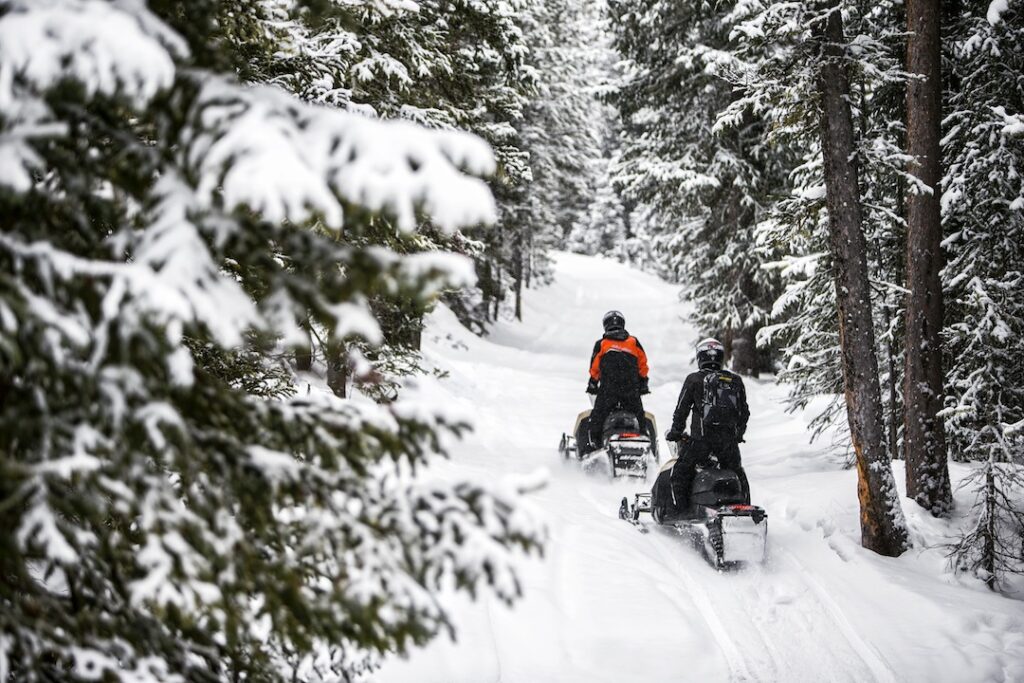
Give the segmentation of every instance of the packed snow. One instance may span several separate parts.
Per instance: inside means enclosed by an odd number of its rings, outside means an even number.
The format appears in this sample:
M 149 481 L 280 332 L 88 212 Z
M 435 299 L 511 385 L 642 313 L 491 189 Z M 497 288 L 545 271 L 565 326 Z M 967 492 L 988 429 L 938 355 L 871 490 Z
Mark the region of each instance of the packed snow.
M 476 683 L 722 681 L 1024 681 L 1024 602 L 990 592 L 978 580 L 952 575 L 941 546 L 964 520 L 939 521 L 903 498 L 914 549 L 895 559 L 877 556 L 860 548 L 855 473 L 821 443 L 809 444 L 805 415 L 784 412 L 784 389 L 768 378 L 747 381 L 752 417 L 743 454 L 755 502 L 768 509 L 770 558 L 765 566 L 732 573 L 717 572 L 680 538 L 659 532 L 644 534 L 616 518 L 620 499 L 650 485 L 589 474 L 559 460 L 556 443 L 588 403 L 584 392 L 588 359 L 606 309 L 623 310 L 628 328 L 644 345 L 650 359 L 652 394 L 644 399 L 665 432 L 684 376 L 693 369 L 691 350 L 699 334 L 684 322 L 687 312 L 676 287 L 624 265 L 598 258 L 559 254 L 552 285 L 526 292 L 522 322 L 500 323 L 486 339 L 473 336 L 442 306 L 430 317 L 424 336 L 424 353 L 445 378 L 419 381 L 416 394 L 474 415 L 477 430 L 453 448 L 453 458 L 434 467 L 436 477 L 473 476 L 485 481 L 547 469 L 547 485 L 530 497 L 545 516 L 551 535 L 544 558 L 524 562 L 520 576 L 525 598 L 511 608 L 486 595 L 477 602 L 452 594 L 444 599 L 453 616 L 457 640 L 441 639 L 403 659 L 395 658 L 371 678 L 388 683 Z M 961 480 L 969 469 L 952 463 L 953 482 Z M 959 491 L 958 510 L 968 510 L 967 492 Z M 903 474 L 898 462 L 896 476 L 902 489 Z

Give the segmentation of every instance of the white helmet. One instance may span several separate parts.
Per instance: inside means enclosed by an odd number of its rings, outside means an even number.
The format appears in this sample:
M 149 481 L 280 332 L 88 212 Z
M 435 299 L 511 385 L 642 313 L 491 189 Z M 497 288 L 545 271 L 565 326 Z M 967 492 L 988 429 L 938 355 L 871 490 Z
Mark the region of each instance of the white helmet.
M 697 364 L 700 369 L 710 368 L 719 369 L 722 367 L 725 351 L 724 347 L 717 339 L 709 338 L 698 343 L 696 350 Z

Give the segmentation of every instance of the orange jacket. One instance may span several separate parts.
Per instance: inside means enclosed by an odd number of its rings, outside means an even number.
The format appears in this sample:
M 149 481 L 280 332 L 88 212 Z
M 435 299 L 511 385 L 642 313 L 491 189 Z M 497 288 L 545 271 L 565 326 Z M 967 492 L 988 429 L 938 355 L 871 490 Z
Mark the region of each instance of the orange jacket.
M 595 348 L 590 367 L 590 377 L 596 381 L 600 381 L 600 367 L 601 361 L 605 354 L 611 352 L 618 352 L 630 354 L 636 358 L 640 377 L 648 378 L 648 366 L 646 354 L 642 347 L 635 337 L 629 336 L 622 340 L 613 339 L 606 337 L 599 341 Z

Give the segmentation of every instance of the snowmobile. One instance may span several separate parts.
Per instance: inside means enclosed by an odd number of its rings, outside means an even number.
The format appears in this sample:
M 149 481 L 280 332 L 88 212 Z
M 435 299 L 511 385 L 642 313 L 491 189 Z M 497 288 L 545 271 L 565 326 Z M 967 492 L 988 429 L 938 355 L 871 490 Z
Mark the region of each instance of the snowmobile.
M 652 413 L 645 413 L 647 423 L 642 430 L 634 413 L 617 409 L 611 412 L 605 421 L 601 445 L 595 447 L 591 446 L 589 435 L 590 410 L 585 410 L 578 415 L 572 434 L 563 433 L 558 451 L 565 459 L 581 461 L 587 468 L 606 461 L 612 477 L 626 476 L 643 478 L 647 476 L 649 462 L 658 462 L 657 427 Z
M 689 507 L 676 515 L 653 507 L 652 493 L 636 493 L 632 505 L 626 497 L 622 498 L 618 514 L 621 519 L 628 521 L 645 533 L 649 528 L 640 515 L 649 515 L 655 524 L 688 538 L 710 564 L 719 569 L 729 569 L 764 562 L 767 546 L 767 513 L 763 508 L 750 504 L 739 478 L 735 472 L 715 466 L 706 466 L 697 470 L 692 484 Z

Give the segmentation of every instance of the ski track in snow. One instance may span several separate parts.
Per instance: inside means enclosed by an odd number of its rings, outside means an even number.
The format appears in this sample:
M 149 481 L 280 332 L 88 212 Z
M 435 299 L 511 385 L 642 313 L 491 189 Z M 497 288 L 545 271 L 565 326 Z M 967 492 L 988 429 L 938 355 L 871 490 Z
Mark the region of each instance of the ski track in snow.
M 620 498 L 650 488 L 650 481 L 612 480 L 598 470 L 587 473 L 559 458 L 556 444 L 586 403 L 587 364 L 605 310 L 619 308 L 650 357 L 652 394 L 643 400 L 665 433 L 682 380 L 692 369 L 692 349 L 699 335 L 684 322 L 687 312 L 675 286 L 611 261 L 560 253 L 553 285 L 526 293 L 523 323 L 501 323 L 484 339 L 472 336 L 443 307 L 432 316 L 423 337 L 425 354 L 450 377 L 420 387 L 428 399 L 454 403 L 474 416 L 476 430 L 437 471 L 485 479 L 547 467 L 549 486 L 531 497 L 546 518 L 552 535 L 543 559 L 523 562 L 524 599 L 510 610 L 489 597 L 475 603 L 460 595 L 445 595 L 457 629 L 458 643 L 442 639 L 404 660 L 394 659 L 371 679 L 390 683 L 475 683 L 725 681 L 735 682 L 902 681 L 1024 682 L 1024 603 L 996 596 L 973 584 L 961 585 L 942 571 L 941 552 L 916 550 L 896 560 L 877 557 L 859 548 L 855 472 L 839 468 L 819 444 L 809 445 L 805 417 L 784 412 L 785 389 L 763 379 L 747 382 L 752 414 L 743 456 L 756 502 L 769 510 L 769 558 L 765 565 L 737 572 L 716 572 L 686 540 L 661 528 L 645 534 L 616 518 Z M 936 523 L 904 503 L 912 529 Z

